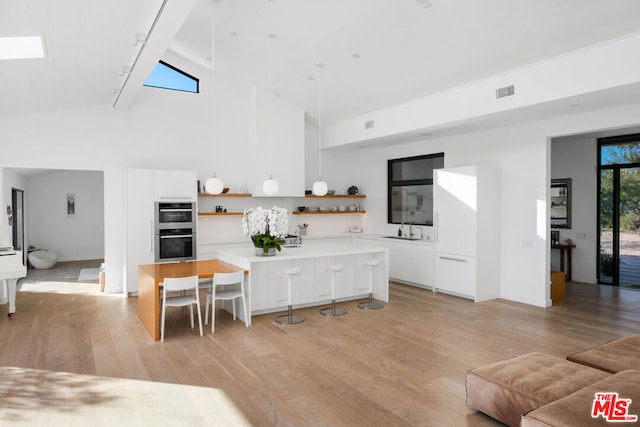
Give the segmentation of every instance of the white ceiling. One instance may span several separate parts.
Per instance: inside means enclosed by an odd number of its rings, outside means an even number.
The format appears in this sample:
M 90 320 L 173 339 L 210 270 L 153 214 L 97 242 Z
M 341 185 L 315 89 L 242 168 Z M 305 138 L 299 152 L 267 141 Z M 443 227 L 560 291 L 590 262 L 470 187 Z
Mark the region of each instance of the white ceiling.
M 215 68 L 222 77 L 243 84 L 268 85 L 269 32 L 277 33 L 277 38 L 271 41 L 273 89 L 285 99 L 302 107 L 312 115 L 318 113 L 317 82 L 308 79 L 319 75 L 322 83 L 322 114 L 324 123 L 347 118 L 423 96 L 640 31 L 640 1 L 634 0 L 482 0 L 430 0 L 430 7 L 425 8 L 414 0 L 200 0 L 168 49 L 206 67 L 211 57 L 211 14 L 215 15 Z M 79 0 L 11 0 L 0 2 L 0 36 L 44 34 L 47 52 L 46 59 L 0 61 L 0 115 L 113 102 L 113 90 L 123 84 L 122 67 L 132 64 L 139 48 L 132 45 L 136 33 L 147 34 L 162 5 L 163 0 L 103 0 L 99 2 Z M 321 71 L 314 65 L 319 62 L 326 65 Z M 148 74 L 149 69 L 137 70 Z

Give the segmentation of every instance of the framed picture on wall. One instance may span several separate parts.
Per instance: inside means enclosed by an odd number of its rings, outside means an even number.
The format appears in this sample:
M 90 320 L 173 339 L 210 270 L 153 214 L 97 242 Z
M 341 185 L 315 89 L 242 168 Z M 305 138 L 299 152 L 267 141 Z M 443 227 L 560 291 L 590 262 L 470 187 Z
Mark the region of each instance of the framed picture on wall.
M 66 196 L 67 202 L 67 217 L 75 217 L 75 211 L 76 195 L 72 193 L 68 193 Z

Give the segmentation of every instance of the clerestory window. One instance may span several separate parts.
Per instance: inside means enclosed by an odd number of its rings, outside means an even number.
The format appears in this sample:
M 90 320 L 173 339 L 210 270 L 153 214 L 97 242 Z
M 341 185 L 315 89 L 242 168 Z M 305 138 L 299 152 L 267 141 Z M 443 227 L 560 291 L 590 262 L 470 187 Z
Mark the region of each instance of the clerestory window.
M 190 75 L 179 69 L 163 61 L 159 61 L 159 62 L 154 69 L 145 82 L 144 86 L 160 88 L 195 93 L 199 93 L 199 79 Z

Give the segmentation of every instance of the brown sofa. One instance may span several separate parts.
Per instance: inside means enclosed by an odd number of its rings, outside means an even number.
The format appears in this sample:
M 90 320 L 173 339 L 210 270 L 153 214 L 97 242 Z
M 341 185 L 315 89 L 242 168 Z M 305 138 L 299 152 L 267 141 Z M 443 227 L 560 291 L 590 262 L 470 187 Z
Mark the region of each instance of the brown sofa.
M 466 375 L 466 397 L 468 405 L 510 426 L 563 426 L 608 425 L 603 417 L 591 418 L 591 412 L 596 392 L 618 392 L 621 399 L 632 399 L 632 406 L 629 410 L 630 414 L 640 415 L 640 336 L 631 336 L 618 339 L 569 356 L 568 360 L 536 352 L 530 353 L 471 370 Z

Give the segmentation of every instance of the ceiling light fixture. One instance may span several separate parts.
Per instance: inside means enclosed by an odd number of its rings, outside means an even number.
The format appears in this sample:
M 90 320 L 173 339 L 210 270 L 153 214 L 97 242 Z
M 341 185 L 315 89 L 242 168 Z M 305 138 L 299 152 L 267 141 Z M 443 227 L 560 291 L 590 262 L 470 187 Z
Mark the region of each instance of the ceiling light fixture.
M 318 181 L 314 182 L 312 188 L 312 194 L 319 196 L 325 196 L 328 191 L 328 186 L 326 182 L 322 180 L 321 157 L 322 126 L 321 119 L 321 91 L 320 78 L 319 74 L 317 79 L 318 97 L 318 177 L 319 175 Z M 319 63 L 320 64 L 316 64 L 319 69 L 323 69 L 324 65 Z
M 211 83 L 212 91 L 211 95 L 212 105 L 212 130 L 213 154 L 212 158 L 213 162 L 213 176 L 207 179 L 205 183 L 205 191 L 209 194 L 221 194 L 224 189 L 224 183 L 222 179 L 216 177 L 215 168 L 216 161 L 215 160 L 218 153 L 216 151 L 216 122 L 214 89 L 215 81 L 215 63 L 213 59 L 215 50 L 214 45 L 215 36 L 214 29 L 214 13 L 212 8 L 211 21 L 211 30 L 212 36 L 211 40 L 212 58 L 212 66 L 211 70 L 212 85 Z
M 28 36 L 26 37 L 0 37 L 0 60 L 25 59 L 29 59 L 44 58 L 45 56 L 43 40 L 41 36 Z
M 276 38 L 276 33 L 268 33 L 267 36 L 269 40 L 268 57 L 268 136 L 268 141 L 269 159 L 270 165 L 269 169 L 270 171 L 268 179 L 264 181 L 262 186 L 263 192 L 267 195 L 273 195 L 277 194 L 279 190 L 279 186 L 277 181 L 273 179 L 272 172 L 273 153 L 272 152 L 272 84 L 272 40 Z

